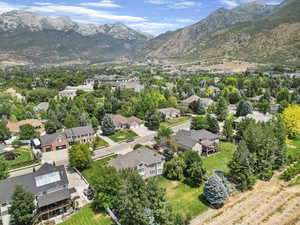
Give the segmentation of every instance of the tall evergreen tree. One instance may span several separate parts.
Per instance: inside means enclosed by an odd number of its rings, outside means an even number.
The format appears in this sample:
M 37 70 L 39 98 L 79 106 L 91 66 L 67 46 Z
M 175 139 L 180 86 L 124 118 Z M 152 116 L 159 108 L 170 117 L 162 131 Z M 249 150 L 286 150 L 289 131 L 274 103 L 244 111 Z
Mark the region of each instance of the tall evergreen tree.
M 5 179 L 9 177 L 9 167 L 8 163 L 3 156 L 0 156 L 0 180 Z
M 224 124 L 223 133 L 226 138 L 226 139 L 230 141 L 233 137 L 233 130 L 232 123 L 232 119 L 228 118 L 229 119 L 226 119 Z
M 224 204 L 224 203 L 228 198 L 228 192 L 220 177 L 216 176 L 218 175 L 213 175 L 215 176 L 211 176 L 205 183 L 204 188 L 204 195 L 207 201 L 213 206 L 218 208 Z
M 111 135 L 115 133 L 115 126 L 110 115 L 108 114 L 106 114 L 103 119 L 102 122 L 101 128 L 102 130 L 103 135 L 107 135 L 105 136 Z
M 9 139 L 11 136 L 10 131 L 8 129 L 6 125 L 8 123 L 4 121 L 0 121 L 0 142 L 2 142 Z
M 212 132 L 213 133 L 218 133 L 220 129 L 217 119 L 209 115 L 208 115 L 207 119 L 209 127 L 208 126 L 208 130 Z
M 216 108 L 216 115 L 218 116 L 218 120 L 223 121 L 227 118 L 228 114 L 228 104 L 225 98 L 223 97 L 222 97 L 218 100 Z
M 194 111 L 199 115 L 204 115 L 205 113 L 205 109 L 204 104 L 200 101 L 202 100 L 198 100 L 198 102 L 197 100 L 194 107 Z
M 252 104 L 248 101 L 242 101 L 238 104 L 237 111 L 237 116 L 247 116 L 247 115 L 252 113 L 253 109 L 253 108 Z
M 15 190 L 12 196 L 11 203 L 11 205 L 9 209 L 9 213 L 16 225 L 29 225 L 33 222 L 32 221 L 36 207 L 35 202 L 34 204 L 35 199 L 32 193 L 26 191 L 22 186 L 18 185 L 16 185 Z

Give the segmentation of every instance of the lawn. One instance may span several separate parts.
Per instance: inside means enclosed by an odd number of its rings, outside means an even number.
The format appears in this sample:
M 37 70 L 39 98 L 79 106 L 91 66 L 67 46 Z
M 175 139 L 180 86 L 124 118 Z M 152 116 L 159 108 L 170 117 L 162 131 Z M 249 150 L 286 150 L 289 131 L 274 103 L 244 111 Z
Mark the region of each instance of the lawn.
M 288 143 L 287 155 L 292 157 L 295 158 L 300 158 L 300 136 L 299 136 L 295 139 L 290 141 L 289 145 Z
M 13 160 L 7 160 L 7 161 L 9 165 L 10 166 L 23 162 L 29 161 L 33 159 L 32 156 L 31 151 L 32 150 L 23 148 L 19 148 L 15 150 L 12 151 L 15 153 L 19 153 L 20 155 L 20 156 Z
M 99 168 L 107 164 L 111 159 L 116 157 L 116 155 L 112 156 L 99 160 L 95 161 L 93 161 L 91 168 L 87 169 L 83 171 L 82 172 L 83 176 L 90 182 L 92 177 L 94 176 L 98 176 L 100 175 L 98 171 L 99 171 Z
M 108 136 L 108 137 L 115 142 L 121 142 L 127 140 L 131 138 L 134 138 L 138 136 L 136 133 L 131 130 L 119 130 L 121 131 L 117 131 L 115 134 Z
M 109 145 L 106 141 L 99 137 L 98 138 L 97 137 L 98 141 L 96 145 L 96 147 L 97 149 L 102 148 L 110 146 Z
M 64 222 L 59 225 L 72 225 L 76 224 L 81 225 L 111 225 L 114 223 L 113 222 L 109 216 L 107 216 L 107 214 L 103 212 L 95 212 L 92 208 L 91 204 L 89 204 L 81 208 L 79 212 L 72 216 Z
M 170 181 L 163 177 L 159 177 L 158 180 L 159 184 L 166 189 L 167 198 L 176 212 L 180 213 L 194 217 L 200 214 L 209 208 L 207 205 L 199 199 L 199 198 L 203 192 L 203 186 L 197 188 L 193 188 L 182 182 L 176 181 Z M 228 171 L 227 164 L 230 160 L 236 148 L 236 146 L 230 143 L 226 142 L 221 142 L 220 145 L 221 150 L 219 153 L 207 157 L 203 157 L 204 168 L 205 167 L 207 171 L 207 175 L 211 175 L 215 169 L 219 170 Z
M 160 126 L 165 126 L 170 127 L 178 125 L 182 123 L 190 120 L 190 118 L 188 117 L 180 117 L 176 118 L 173 118 L 168 120 L 164 122 L 162 122 L 161 121 Z

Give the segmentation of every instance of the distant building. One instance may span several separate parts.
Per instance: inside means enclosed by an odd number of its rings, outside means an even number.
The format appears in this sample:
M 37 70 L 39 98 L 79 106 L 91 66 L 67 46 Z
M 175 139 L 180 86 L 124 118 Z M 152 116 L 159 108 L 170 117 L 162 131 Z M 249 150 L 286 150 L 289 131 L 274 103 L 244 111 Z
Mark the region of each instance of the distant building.
M 33 110 L 36 114 L 37 113 L 41 111 L 47 111 L 49 107 L 49 103 L 47 102 L 43 102 L 39 104 L 34 107 Z
M 162 174 L 165 161 L 165 157 L 163 156 L 159 153 L 157 151 L 151 150 L 145 147 L 141 147 L 124 155 L 119 156 L 116 158 L 109 161 L 108 166 L 112 166 L 118 170 L 129 168 L 135 169 L 141 176 L 144 179 Z
M 175 108 L 169 107 L 171 108 L 165 108 L 156 110 L 162 115 L 160 116 L 164 119 L 162 120 L 165 120 L 173 118 L 180 117 L 181 113 L 180 110 L 179 110 Z
M 29 125 L 33 126 L 36 130 L 40 130 L 42 127 L 42 122 L 40 120 L 34 119 L 26 119 L 28 120 L 24 120 L 17 122 L 12 122 L 8 121 L 7 126 L 8 130 L 13 134 L 20 132 L 20 127 L 24 125 Z
M 128 82 L 122 83 L 118 85 L 116 85 L 122 89 L 130 89 L 135 91 L 136 92 L 140 92 L 144 90 L 145 86 L 141 84 L 137 81 L 133 82 Z
M 253 119 L 255 122 L 260 123 L 264 123 L 270 121 L 273 117 L 272 115 L 267 113 L 268 114 L 264 114 L 259 112 L 254 112 L 251 114 L 249 114 L 246 116 L 239 117 L 235 120 L 232 122 L 236 123 L 236 124 L 241 122 L 242 120 L 247 119 Z
M 63 98 L 65 97 L 72 100 L 77 96 L 77 91 L 80 91 L 89 92 L 93 91 L 93 86 L 89 84 L 87 85 L 71 86 L 67 86 L 65 89 L 65 90 L 59 92 L 59 98 Z
M 85 84 L 90 85 L 98 85 L 106 83 L 118 84 L 121 83 L 133 82 L 138 80 L 138 78 L 134 77 L 130 77 L 118 75 L 98 75 L 93 78 L 90 78 L 85 81 Z
M 78 91 L 76 90 L 62 90 L 64 91 L 60 91 L 59 94 L 59 98 L 63 98 L 65 97 L 72 100 L 77 96 L 76 92 Z
M 203 130 L 181 130 L 176 133 L 175 138 L 177 144 L 179 148 L 179 149 L 188 150 L 190 149 L 196 152 L 200 155 L 208 155 L 213 153 L 218 152 L 218 148 L 219 136 L 210 132 L 206 130 L 202 129 Z
M 181 105 L 185 107 L 189 107 L 192 103 L 197 102 L 199 100 L 201 101 L 204 106 L 204 107 L 208 107 L 210 105 L 214 103 L 214 101 L 212 99 L 208 98 L 201 98 L 198 96 L 195 95 L 191 96 L 181 102 Z
M 4 180 L 0 180 L 0 224 L 7 225 L 11 224 L 11 219 L 8 211 L 13 194 L 15 189 L 15 185 L 20 185 L 27 191 L 33 194 L 36 200 L 35 203 L 37 207 L 37 211 L 35 213 L 35 217 L 36 221 L 40 219 L 45 220 L 50 218 L 64 213 L 71 209 L 72 204 L 72 200 L 77 196 L 75 188 L 71 189 L 69 187 L 69 181 L 67 176 L 66 171 L 64 166 L 57 166 L 57 167 L 47 163 L 45 163 L 35 172 L 28 174 L 20 176 L 9 178 Z

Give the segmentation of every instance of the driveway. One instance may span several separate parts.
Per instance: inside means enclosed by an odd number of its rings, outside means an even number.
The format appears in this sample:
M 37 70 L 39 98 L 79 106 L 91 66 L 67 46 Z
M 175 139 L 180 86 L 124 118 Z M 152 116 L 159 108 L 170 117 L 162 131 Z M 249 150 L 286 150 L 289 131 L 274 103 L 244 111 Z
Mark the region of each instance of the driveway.
M 152 131 L 147 128 L 148 127 L 143 126 L 141 127 L 131 128 L 132 132 L 133 131 L 137 134 L 139 135 L 137 136 L 144 137 L 150 135 L 152 135 L 156 133 L 155 131 Z
M 50 152 L 46 152 L 42 154 L 42 164 L 46 162 L 55 162 L 57 166 L 58 165 L 67 165 L 68 163 L 68 150 L 66 149 L 57 151 Z

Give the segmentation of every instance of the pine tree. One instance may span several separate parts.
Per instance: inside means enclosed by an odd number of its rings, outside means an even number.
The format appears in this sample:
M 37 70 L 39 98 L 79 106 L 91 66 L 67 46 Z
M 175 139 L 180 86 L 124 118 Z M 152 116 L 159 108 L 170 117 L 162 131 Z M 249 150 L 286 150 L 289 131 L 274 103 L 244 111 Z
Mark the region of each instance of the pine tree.
M 29 192 L 26 191 L 22 186 L 18 185 L 16 185 L 15 190 L 12 196 L 11 202 L 11 206 L 9 209 L 9 213 L 16 225 L 27 225 L 31 224 L 33 216 L 34 211 L 36 208 L 34 201 L 35 199 L 33 195 Z
M 10 132 L 7 127 L 6 124 L 8 124 L 4 121 L 0 121 L 0 142 L 2 142 L 9 139 L 11 136 Z
M 207 118 L 208 123 L 209 127 L 208 130 L 212 132 L 213 133 L 218 133 L 220 129 L 217 119 L 216 119 L 213 117 L 211 117 L 210 114 Z
M 253 111 L 253 107 L 251 103 L 247 101 L 242 101 L 238 104 L 237 111 L 237 116 L 247 116 L 247 115 L 252 113 Z
M 102 130 L 103 135 L 107 135 L 105 136 L 111 135 L 115 133 L 115 126 L 110 115 L 106 114 L 103 119 L 102 122 L 101 128 Z
M 223 97 L 221 97 L 217 103 L 216 110 L 216 115 L 218 116 L 218 120 L 223 121 L 227 118 L 228 114 L 228 104 L 225 98 Z
M 206 199 L 213 207 L 217 207 L 218 208 L 224 204 L 224 203 L 228 198 L 228 192 L 220 177 L 219 177 L 216 175 L 212 176 L 206 181 L 204 188 L 204 195 Z
M 233 132 L 232 121 L 231 119 L 226 119 L 224 124 L 224 128 L 223 131 L 224 135 L 226 138 L 226 139 L 230 141 L 231 140 L 233 136 Z
M 195 109 L 194 107 L 195 112 L 199 115 L 204 115 L 205 113 L 205 109 L 204 104 L 200 101 L 202 100 L 198 100 L 195 105 Z
M 3 156 L 0 156 L 0 180 L 5 179 L 9 177 L 9 167 L 8 163 Z

